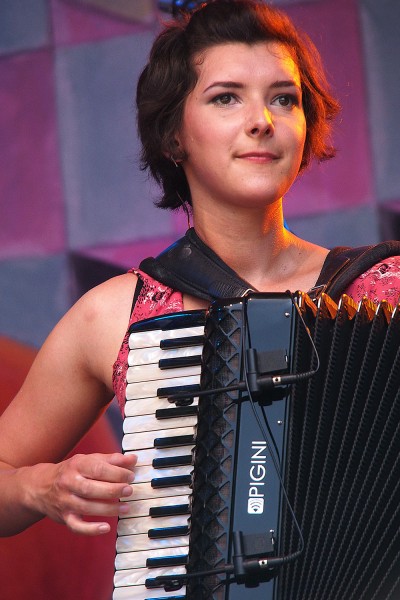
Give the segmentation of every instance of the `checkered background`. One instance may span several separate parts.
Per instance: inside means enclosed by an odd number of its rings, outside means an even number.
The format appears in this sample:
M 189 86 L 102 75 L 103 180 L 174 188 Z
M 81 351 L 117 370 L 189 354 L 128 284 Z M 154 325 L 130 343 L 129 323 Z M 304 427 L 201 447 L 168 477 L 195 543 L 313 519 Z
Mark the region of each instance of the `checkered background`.
M 0 334 L 37 346 L 76 297 L 76 267 L 80 258 L 97 268 L 107 262 L 121 270 L 136 264 L 144 257 L 155 254 L 185 231 L 184 217 L 154 208 L 157 191 L 138 168 L 138 145 L 135 128 L 134 99 L 136 81 L 162 18 L 152 0 L 0 0 Z M 395 223 L 400 193 L 400 133 L 399 114 L 400 2 L 396 0 L 276 0 L 312 38 L 322 54 L 333 89 L 341 100 L 343 111 L 336 128 L 335 141 L 339 151 L 336 159 L 314 167 L 299 179 L 285 200 L 285 215 L 291 229 L 310 240 L 329 246 L 344 244 L 359 245 L 398 235 L 389 225 Z M 78 291 L 85 288 L 85 271 L 81 270 Z

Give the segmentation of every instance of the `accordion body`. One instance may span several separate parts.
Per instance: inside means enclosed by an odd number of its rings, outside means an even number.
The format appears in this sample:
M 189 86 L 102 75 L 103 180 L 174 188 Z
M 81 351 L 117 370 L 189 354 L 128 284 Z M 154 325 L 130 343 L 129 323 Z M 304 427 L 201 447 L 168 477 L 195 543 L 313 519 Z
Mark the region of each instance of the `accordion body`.
M 135 488 L 132 503 L 132 518 L 120 520 L 117 546 L 115 599 L 262 600 L 397 600 L 400 596 L 400 313 L 384 301 L 378 307 L 365 299 L 358 307 L 344 295 L 337 306 L 327 295 L 320 299 L 317 307 L 305 294 L 298 293 L 295 300 L 284 294 L 252 294 L 245 298 L 216 302 L 207 313 L 203 327 L 204 312 L 169 315 L 174 322 L 196 318 L 196 344 L 200 344 L 199 331 L 204 330 L 199 370 L 200 386 L 191 377 L 177 385 L 174 374 L 157 380 L 155 397 L 169 398 L 181 421 L 186 409 L 194 418 L 195 437 L 191 440 L 173 429 L 163 444 L 174 454 L 173 443 L 185 448 L 186 473 L 148 479 L 155 499 L 161 486 L 165 499 L 147 501 L 161 506 L 176 493 L 178 478 L 182 487 L 165 512 L 187 512 L 178 526 L 157 525 L 158 512 L 149 510 L 150 531 L 157 530 L 163 540 L 156 559 L 147 558 L 153 551 L 137 550 L 135 528 L 125 527 L 128 521 L 144 521 L 143 516 L 135 517 Z M 153 319 L 133 327 L 132 346 L 136 345 L 138 330 L 159 328 L 162 321 Z M 279 557 L 280 565 L 248 571 L 242 566 Z M 143 567 L 135 568 L 126 557 L 137 552 L 144 555 Z M 157 432 L 147 444 L 161 448 Z M 160 575 L 172 578 L 165 588 L 156 577 Z M 193 466 L 186 453 L 193 440 Z M 184 587 L 178 578 L 185 572 L 189 575 Z M 169 545 L 163 543 L 174 533 L 179 536 Z M 182 342 L 180 322 L 175 336 Z M 124 440 L 133 435 L 128 425 Z M 127 440 L 125 451 L 135 450 Z M 229 565 L 234 568 L 227 574 L 222 571 Z M 192 402 L 197 390 L 200 399 Z

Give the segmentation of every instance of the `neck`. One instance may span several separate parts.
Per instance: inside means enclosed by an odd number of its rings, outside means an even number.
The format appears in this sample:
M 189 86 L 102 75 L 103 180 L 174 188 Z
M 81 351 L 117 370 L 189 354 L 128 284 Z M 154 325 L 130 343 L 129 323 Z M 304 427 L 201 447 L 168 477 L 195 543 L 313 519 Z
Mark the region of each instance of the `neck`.
M 256 287 L 255 282 L 260 280 L 273 273 L 281 255 L 290 244 L 290 234 L 284 229 L 281 201 L 264 212 L 247 210 L 245 214 L 234 209 L 217 218 L 207 214 L 207 218 L 194 212 L 194 226 L 197 234 L 221 259 L 243 278 Z
M 314 285 L 328 250 L 300 239 L 285 229 L 282 210 L 282 201 L 267 206 L 265 211 L 247 209 L 243 210 L 231 207 L 221 215 L 207 214 L 194 210 L 194 227 L 199 237 L 229 266 L 254 289 L 261 291 L 307 290 Z

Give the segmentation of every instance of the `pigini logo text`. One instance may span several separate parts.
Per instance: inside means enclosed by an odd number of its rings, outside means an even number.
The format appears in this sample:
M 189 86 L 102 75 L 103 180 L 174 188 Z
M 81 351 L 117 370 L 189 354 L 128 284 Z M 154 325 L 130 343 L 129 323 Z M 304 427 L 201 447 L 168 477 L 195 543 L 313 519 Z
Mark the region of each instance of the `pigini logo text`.
M 251 454 L 249 474 L 249 486 L 247 510 L 248 514 L 262 514 L 264 510 L 265 487 L 266 469 L 266 441 L 252 441 L 251 450 Z

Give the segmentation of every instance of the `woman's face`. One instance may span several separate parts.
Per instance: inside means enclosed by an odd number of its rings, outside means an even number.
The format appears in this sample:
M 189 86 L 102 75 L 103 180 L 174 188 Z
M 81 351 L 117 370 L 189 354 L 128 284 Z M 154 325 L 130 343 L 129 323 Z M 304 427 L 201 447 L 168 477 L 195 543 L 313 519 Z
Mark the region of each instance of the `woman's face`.
M 301 82 L 298 68 L 284 46 L 273 43 L 258 43 L 253 45 L 231 43 L 212 47 L 201 53 L 195 62 L 199 80 L 185 102 L 182 126 L 176 137 L 180 147 L 188 156 L 182 163 L 191 190 L 193 207 L 210 205 L 216 208 L 217 204 L 229 206 L 261 208 L 281 198 L 291 185 L 298 173 L 302 157 L 306 131 L 306 124 L 302 104 Z

